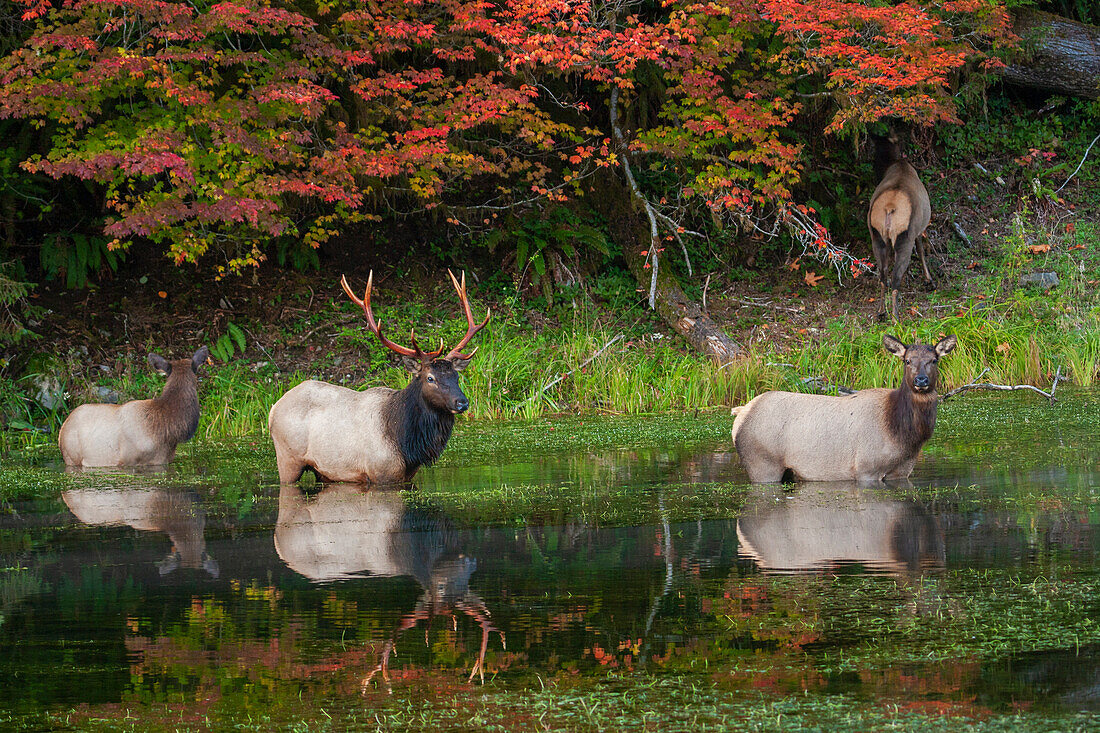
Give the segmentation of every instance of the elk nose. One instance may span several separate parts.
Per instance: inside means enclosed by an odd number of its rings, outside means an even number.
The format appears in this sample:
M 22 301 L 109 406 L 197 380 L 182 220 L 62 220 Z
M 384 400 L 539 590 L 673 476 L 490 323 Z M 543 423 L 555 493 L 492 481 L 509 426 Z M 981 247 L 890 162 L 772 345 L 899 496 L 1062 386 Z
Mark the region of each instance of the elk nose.
M 929 378 L 925 375 L 917 375 L 914 381 L 915 386 L 920 389 L 927 389 L 929 386 Z
M 454 410 L 457 413 L 461 413 L 467 410 L 469 406 L 469 402 L 467 398 L 463 397 L 456 400 Z

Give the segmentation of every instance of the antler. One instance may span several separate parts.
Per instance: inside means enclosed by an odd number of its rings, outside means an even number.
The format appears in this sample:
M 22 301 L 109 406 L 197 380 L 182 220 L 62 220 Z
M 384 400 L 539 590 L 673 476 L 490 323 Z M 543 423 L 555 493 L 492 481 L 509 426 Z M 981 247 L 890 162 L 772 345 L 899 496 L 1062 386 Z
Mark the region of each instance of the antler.
M 461 284 L 455 277 L 452 272 L 448 270 L 450 278 L 458 294 L 466 316 L 468 324 L 467 333 L 462 339 L 444 358 L 448 359 L 457 358 L 465 360 L 472 358 L 477 350 L 477 346 L 469 355 L 459 353 L 479 331 L 487 325 L 491 315 L 491 309 L 487 309 L 486 319 L 479 325 L 475 324 L 469 301 L 467 296 L 464 270 L 462 274 Z
M 380 322 L 376 321 L 372 313 L 370 304 L 373 278 L 373 271 L 368 275 L 368 280 L 363 299 L 358 298 L 351 289 L 345 276 L 341 276 L 341 284 L 345 292 L 351 300 L 362 308 L 372 332 L 376 334 L 383 345 L 389 349 L 401 355 L 429 361 L 438 357 L 443 351 L 442 340 L 437 351 L 423 352 L 416 341 L 414 331 L 410 331 L 410 338 L 414 348 L 403 347 L 391 341 L 383 335 Z

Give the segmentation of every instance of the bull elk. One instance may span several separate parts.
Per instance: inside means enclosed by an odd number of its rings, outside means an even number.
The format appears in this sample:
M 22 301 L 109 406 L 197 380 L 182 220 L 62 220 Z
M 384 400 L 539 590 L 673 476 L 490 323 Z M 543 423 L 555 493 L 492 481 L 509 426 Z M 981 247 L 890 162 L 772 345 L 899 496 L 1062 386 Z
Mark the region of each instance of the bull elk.
M 896 138 L 871 135 L 875 145 L 875 168 L 880 180 L 872 195 L 867 221 L 882 290 L 883 311 L 882 316 L 886 315 L 887 284 L 890 290 L 890 314 L 896 321 L 898 292 L 902 280 L 908 268 L 915 244 L 919 255 L 925 281 L 931 285 L 932 281 L 926 258 L 927 227 L 931 216 L 929 196 L 914 167 L 903 158 Z M 893 261 L 892 273 L 889 272 L 891 257 Z
M 439 513 L 419 508 L 409 508 L 402 493 L 346 484 L 331 484 L 312 497 L 293 484 L 285 484 L 280 488 L 279 509 L 274 538 L 276 551 L 289 568 L 315 582 L 326 582 L 359 577 L 411 577 L 424 589 L 411 612 L 402 618 L 393 634 L 384 642 L 379 664 L 363 682 L 365 686 L 379 671 L 388 682 L 388 665 L 398 634 L 438 615 L 455 617 L 458 611 L 474 619 L 481 628 L 481 647 L 469 679 L 482 672 L 490 633 L 498 630 L 490 622 L 490 613 L 482 599 L 468 586 L 478 563 L 458 550 L 458 542 L 447 518 Z
M 202 569 L 215 579 L 219 574 L 219 564 L 207 553 L 204 533 L 205 514 L 201 504 L 192 493 L 151 489 L 114 489 L 108 490 L 78 489 L 62 492 L 62 498 L 77 519 L 86 524 L 101 526 L 129 526 L 140 531 L 155 531 L 167 534 L 171 542 L 171 550 L 157 565 L 160 575 L 166 575 L 179 568 Z
M 424 352 L 410 333 L 412 348 L 401 346 L 385 337 L 371 310 L 372 272 L 362 300 L 353 293 L 344 277 L 340 278 L 344 291 L 363 311 L 370 329 L 385 347 L 399 354 L 413 378 L 403 391 L 381 386 L 359 391 L 316 380 L 305 381 L 288 391 L 270 408 L 268 425 L 275 447 L 280 483 L 294 483 L 309 468 L 322 481 L 365 483 L 393 483 L 409 481 L 422 465 L 431 465 L 443 453 L 453 429 L 455 416 L 467 410 L 470 405 L 457 380 L 477 350 L 465 355 L 461 351 L 489 321 L 489 312 L 480 324 L 475 323 L 466 291 L 464 272 L 461 283 L 449 272 L 468 322 L 467 332 L 455 348 L 444 356 L 442 341 L 439 350 Z
M 918 343 L 906 345 L 890 335 L 883 336 L 884 349 L 904 360 L 903 382 L 895 389 L 872 388 L 844 396 L 832 396 L 770 391 L 731 411 L 735 418 L 732 429 L 733 443 L 752 483 L 772 483 L 791 479 L 805 481 L 835 481 L 854 480 L 870 482 L 909 477 L 922 446 L 933 434 L 937 410 L 938 361 L 956 347 L 956 337 L 951 334 L 932 346 Z
M 763 489 L 748 501 L 736 527 L 740 554 L 752 560 L 764 572 L 815 572 L 857 563 L 868 570 L 900 573 L 943 567 L 945 560 L 944 532 L 937 520 L 916 503 L 885 498 L 853 482 L 822 484 L 811 492 L 781 492 L 777 489 Z
M 63 423 L 59 435 L 59 444 L 65 464 L 72 466 L 93 467 L 164 465 L 174 458 L 177 445 L 192 438 L 197 428 L 200 414 L 197 393 L 199 367 L 207 361 L 210 352 L 203 346 L 189 359 L 169 361 L 157 354 L 148 354 L 147 361 L 155 369 L 168 378 L 161 394 L 157 398 L 131 401 L 121 404 L 85 404 L 76 408 Z

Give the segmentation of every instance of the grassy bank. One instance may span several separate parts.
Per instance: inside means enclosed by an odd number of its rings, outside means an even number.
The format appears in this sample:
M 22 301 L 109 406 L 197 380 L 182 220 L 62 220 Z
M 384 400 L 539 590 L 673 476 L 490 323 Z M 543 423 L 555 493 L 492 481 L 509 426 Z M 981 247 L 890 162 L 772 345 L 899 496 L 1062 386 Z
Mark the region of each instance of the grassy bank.
M 1081 386 L 1092 386 L 1100 369 L 1100 331 L 1094 314 L 1073 314 L 1072 319 L 1035 317 L 1032 305 L 1024 299 L 985 308 L 982 301 L 943 318 L 916 320 L 897 325 L 868 324 L 864 318 L 844 317 L 791 339 L 784 349 L 755 345 L 744 358 L 722 365 L 685 351 L 678 341 L 656 334 L 634 336 L 600 325 L 596 318 L 579 318 L 558 333 L 533 336 L 522 327 L 504 322 L 485 330 L 477 357 L 463 378 L 463 387 L 472 402 L 469 419 L 528 419 L 557 414 L 641 414 L 734 406 L 767 389 L 808 391 L 895 385 L 900 375 L 900 363 L 881 348 L 881 335 L 891 332 L 904 340 L 933 341 L 950 332 L 959 338 L 959 347 L 942 363 L 943 391 L 977 378 L 998 383 L 1048 385 L 1055 372 Z M 207 365 L 200 389 L 202 411 L 199 438 L 213 439 L 263 434 L 269 408 L 288 389 L 307 378 L 327 378 L 356 388 L 381 384 L 401 388 L 409 379 L 401 367 L 385 365 L 366 375 L 280 370 L 271 362 L 233 361 Z M 163 381 L 140 363 L 127 364 L 118 375 L 92 371 L 89 378 L 69 386 L 69 405 L 96 400 L 97 389 L 106 388 L 126 399 L 154 396 Z M 1 432 L 4 449 L 53 441 L 68 404 L 51 413 L 26 416 L 38 429 Z

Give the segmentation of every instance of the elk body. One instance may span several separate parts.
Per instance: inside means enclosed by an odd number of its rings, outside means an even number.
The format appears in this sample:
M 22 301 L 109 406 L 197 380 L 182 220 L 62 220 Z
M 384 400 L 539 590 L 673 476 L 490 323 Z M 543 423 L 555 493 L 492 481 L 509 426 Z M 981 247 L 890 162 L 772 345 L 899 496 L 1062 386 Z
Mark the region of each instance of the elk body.
M 889 305 L 891 316 L 896 319 L 898 290 L 909 265 L 915 245 L 919 254 L 925 281 L 931 284 L 932 280 L 926 257 L 926 230 L 931 216 L 929 196 L 914 167 L 903 158 L 896 139 L 872 135 L 876 148 L 875 168 L 880 180 L 872 195 L 867 221 L 882 290 L 882 297 L 885 315 L 887 286 L 890 290 Z
M 771 483 L 791 478 L 802 481 L 836 481 L 853 480 L 875 482 L 885 479 L 904 479 L 910 475 L 923 444 L 932 436 L 937 412 L 938 361 L 956 346 L 956 338 L 951 334 L 932 346 L 918 343 L 906 345 L 891 336 L 883 336 L 884 348 L 904 361 L 903 381 L 896 389 L 870 388 L 845 396 L 831 396 L 772 391 L 760 395 L 744 405 L 733 409 L 732 440 L 752 483 Z
M 433 616 L 463 613 L 478 622 L 482 632 L 480 651 L 470 678 L 482 670 L 490 632 L 494 631 L 485 602 L 468 585 L 478 562 L 459 551 L 458 541 L 447 518 L 438 512 L 408 507 L 402 492 L 370 489 L 350 484 L 331 484 L 313 496 L 307 496 L 298 486 L 285 484 L 280 488 L 279 509 L 274 538 L 277 553 L 291 569 L 313 581 L 324 582 L 359 577 L 412 577 L 423 590 L 412 611 L 400 620 L 392 636 L 384 643 L 380 662 L 365 683 L 381 670 L 384 680 L 388 675 L 388 661 L 398 634 Z
M 775 488 L 764 489 L 750 499 L 737 521 L 739 554 L 751 558 L 763 571 L 774 572 L 818 571 L 856 563 L 872 571 L 903 572 L 944 565 L 944 532 L 937 520 L 916 503 L 884 498 L 854 482 L 835 482 L 815 487 L 813 491 L 785 492 Z
M 431 464 L 442 454 L 451 434 L 455 417 L 470 405 L 457 380 L 475 353 L 459 353 L 488 322 L 489 313 L 481 324 L 475 324 L 466 292 L 464 274 L 461 283 L 451 274 L 451 279 L 461 301 L 468 323 L 467 333 L 455 348 L 441 358 L 443 347 L 431 352 L 422 351 L 412 335 L 412 348 L 397 345 L 386 338 L 371 311 L 372 272 L 363 299 L 356 297 L 343 277 L 342 285 L 349 298 L 363 309 L 369 326 L 384 346 L 399 354 L 413 378 L 404 390 L 376 386 L 361 392 L 317 380 L 302 382 L 282 396 L 270 410 L 268 425 L 275 447 L 280 483 L 294 483 L 309 468 L 323 481 L 363 483 L 396 483 L 411 480 L 421 466 Z
M 205 512 L 193 493 L 152 489 L 78 489 L 62 492 L 62 498 L 77 519 L 86 524 L 102 526 L 129 526 L 140 531 L 153 531 L 167 533 L 172 546 L 166 557 L 157 564 L 160 575 L 167 575 L 180 567 L 194 569 L 201 568 L 214 578 L 219 576 L 219 564 L 207 553 L 204 534 Z
M 189 359 L 169 361 L 156 354 L 149 354 L 148 363 L 158 371 L 168 376 L 162 394 L 153 399 L 135 400 L 120 405 L 108 404 L 87 404 L 77 407 L 63 423 L 59 436 L 59 444 L 65 463 L 70 466 L 99 467 L 167 464 L 174 458 L 177 445 L 192 438 L 198 426 L 199 408 L 197 393 L 199 367 L 208 359 L 208 348 L 202 347 Z

